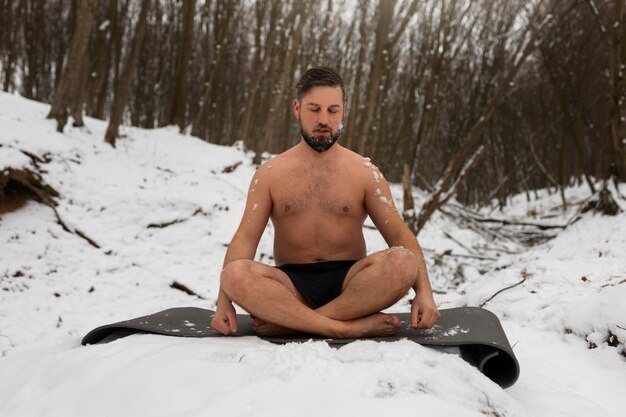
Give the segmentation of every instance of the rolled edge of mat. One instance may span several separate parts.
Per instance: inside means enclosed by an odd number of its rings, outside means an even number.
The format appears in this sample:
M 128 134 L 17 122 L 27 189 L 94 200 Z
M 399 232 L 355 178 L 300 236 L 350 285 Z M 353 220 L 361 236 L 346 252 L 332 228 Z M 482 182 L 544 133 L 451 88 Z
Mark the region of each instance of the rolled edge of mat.
M 519 365 L 514 357 L 511 356 L 506 350 L 484 345 L 471 345 L 460 345 L 462 358 L 469 363 L 478 368 L 480 372 L 504 389 L 513 385 L 517 380 L 519 376 Z

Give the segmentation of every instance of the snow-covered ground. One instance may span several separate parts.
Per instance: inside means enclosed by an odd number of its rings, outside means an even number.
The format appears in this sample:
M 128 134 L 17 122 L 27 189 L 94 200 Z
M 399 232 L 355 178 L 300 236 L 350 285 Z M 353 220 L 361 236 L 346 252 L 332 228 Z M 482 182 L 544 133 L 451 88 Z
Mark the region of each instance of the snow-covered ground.
M 321 342 L 280 346 L 252 338 L 184 339 L 151 335 L 136 335 L 104 345 L 80 347 L 80 339 L 93 327 L 177 306 L 214 307 L 223 255 L 240 217 L 249 180 L 254 172 L 250 156 L 237 146 L 221 148 L 178 133 L 173 127 L 148 131 L 128 127 L 116 150 L 103 143 L 105 123 L 86 117 L 87 129 L 66 128 L 64 135 L 55 132 L 55 122 L 45 119 L 49 106 L 0 93 L 0 168 L 36 167 L 23 150 L 41 159 L 37 166 L 45 181 L 59 192 L 57 215 L 47 206 L 31 201 L 16 212 L 0 215 L 0 416 L 302 416 L 396 415 L 461 416 L 625 416 L 626 356 L 626 213 L 611 217 L 587 212 L 548 242 L 528 249 L 498 234 L 491 237 L 466 228 L 438 212 L 421 234 L 439 307 L 483 305 L 498 315 L 520 362 L 521 374 L 516 384 L 505 391 L 458 357 L 404 341 L 391 343 L 357 342 L 336 350 Z M 517 196 L 509 207 L 488 216 L 549 224 L 567 224 L 590 194 L 584 186 L 567 189 L 569 208 L 562 211 L 559 197 L 542 191 L 530 201 Z M 257 252 L 257 259 L 272 263 L 272 230 L 269 226 Z M 370 253 L 386 247 L 374 230 L 365 228 Z M 169 287 L 174 281 L 186 286 L 205 299 Z M 389 310 L 408 312 L 407 298 Z M 398 203 L 402 189 L 392 186 Z M 231 173 L 222 170 L 241 162 Z

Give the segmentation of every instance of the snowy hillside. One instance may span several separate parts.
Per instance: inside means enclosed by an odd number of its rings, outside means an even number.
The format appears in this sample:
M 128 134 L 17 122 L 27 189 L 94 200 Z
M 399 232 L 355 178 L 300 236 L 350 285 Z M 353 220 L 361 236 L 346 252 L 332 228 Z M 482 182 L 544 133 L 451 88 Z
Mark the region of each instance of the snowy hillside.
M 357 342 L 336 350 L 320 342 L 279 346 L 255 338 L 185 339 L 140 334 L 103 345 L 80 347 L 80 339 L 93 327 L 177 306 L 214 308 L 223 256 L 240 218 L 249 181 L 254 171 L 250 157 L 239 147 L 218 147 L 178 133 L 174 127 L 147 131 L 128 127 L 116 150 L 103 143 L 105 122 L 86 118 L 87 129 L 66 128 L 65 135 L 55 132 L 55 123 L 45 119 L 49 106 L 0 92 L 0 169 L 29 167 L 42 173 L 45 182 L 59 192 L 56 209 L 31 201 L 18 210 L 0 216 L 0 417 L 39 416 L 388 416 L 413 415 L 444 416 L 623 416 L 626 412 L 626 350 L 626 211 L 612 217 L 587 212 L 563 229 L 549 229 L 558 236 L 531 249 L 510 238 L 511 228 L 487 236 L 439 212 L 420 235 L 439 306 L 485 306 L 499 317 L 521 365 L 520 379 L 505 391 L 455 355 L 440 353 L 407 341 L 391 343 Z M 504 211 L 483 212 L 486 217 L 564 226 L 574 218 L 590 195 L 587 187 L 567 189 L 569 208 L 563 212 L 559 196 L 542 191 L 530 203 L 521 195 Z M 257 252 L 257 259 L 272 263 L 272 230 L 269 226 Z M 385 248 L 384 242 L 374 229 L 364 228 L 370 252 Z M 407 297 L 389 311 L 408 311 Z M 393 186 L 398 203 L 402 188 Z M 182 286 L 198 296 L 179 290 Z

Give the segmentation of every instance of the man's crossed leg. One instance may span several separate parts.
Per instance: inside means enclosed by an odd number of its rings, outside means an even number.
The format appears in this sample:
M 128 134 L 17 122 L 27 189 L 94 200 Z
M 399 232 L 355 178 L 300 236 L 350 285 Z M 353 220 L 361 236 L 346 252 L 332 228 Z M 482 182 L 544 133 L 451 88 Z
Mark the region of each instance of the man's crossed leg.
M 304 332 L 335 338 L 349 338 L 393 335 L 400 329 L 400 320 L 394 315 L 379 312 L 399 301 L 415 283 L 418 271 L 418 265 L 414 254 L 406 248 L 394 247 L 366 257 L 356 262 L 349 270 L 344 281 L 340 295 L 326 304 L 316 309 L 311 308 L 286 274 L 277 268 L 250 260 L 235 260 L 227 265 L 221 274 L 221 288 L 228 297 L 255 317 L 254 329 L 258 334 L 267 336 L 278 334 Z

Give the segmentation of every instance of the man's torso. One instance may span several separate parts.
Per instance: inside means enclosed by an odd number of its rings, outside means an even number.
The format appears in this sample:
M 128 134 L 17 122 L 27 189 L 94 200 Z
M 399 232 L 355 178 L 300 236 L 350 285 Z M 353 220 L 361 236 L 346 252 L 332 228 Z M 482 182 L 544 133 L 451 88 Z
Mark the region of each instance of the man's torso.
M 264 169 L 272 169 L 270 191 L 272 202 L 271 219 L 275 228 L 274 247 L 275 260 L 277 265 L 288 263 L 306 263 L 326 260 L 359 259 L 367 255 L 361 227 L 367 215 L 364 205 L 365 194 L 363 160 L 360 156 L 339 146 L 331 158 L 313 160 L 308 158 L 295 148 L 277 157 L 268 163 Z

